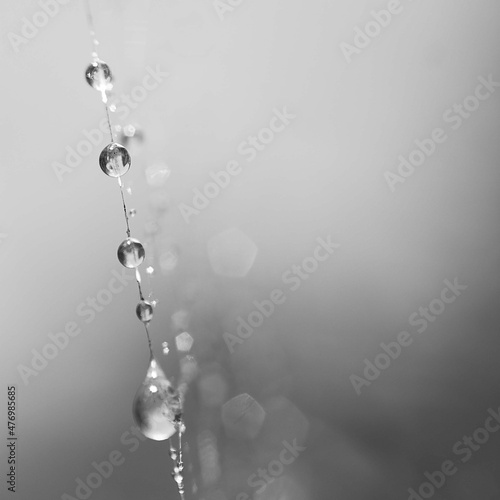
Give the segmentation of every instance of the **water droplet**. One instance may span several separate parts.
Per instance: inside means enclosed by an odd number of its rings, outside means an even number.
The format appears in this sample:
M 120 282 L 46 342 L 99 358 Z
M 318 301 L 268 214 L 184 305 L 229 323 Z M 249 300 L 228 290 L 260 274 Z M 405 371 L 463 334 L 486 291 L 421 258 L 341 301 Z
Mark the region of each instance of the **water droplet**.
M 130 209 L 129 211 L 129 215 L 130 217 L 134 217 L 137 213 L 137 210 L 135 209 Z
M 151 320 L 153 316 L 153 306 L 148 302 L 144 300 L 141 300 L 138 304 L 136 308 L 136 314 L 139 320 L 143 322 L 144 323 L 149 323 Z
M 163 371 L 152 355 L 145 379 L 136 394 L 133 404 L 133 412 L 134 420 L 139 429 L 147 438 L 158 441 L 162 441 L 172 436 L 176 431 L 176 420 L 181 413 L 181 408 L 180 397 L 166 377 Z M 154 386 L 156 390 L 152 391 L 151 386 Z
M 111 71 L 108 65 L 103 61 L 97 59 L 88 66 L 85 73 L 87 83 L 102 94 L 102 99 L 106 104 L 107 100 L 106 91 L 111 90 L 113 86 L 112 81 L 113 79 Z
M 99 158 L 99 164 L 102 171 L 107 175 L 111 177 L 119 177 L 127 173 L 131 165 L 131 159 L 127 150 L 121 145 L 115 142 L 114 142 L 107 145 L 102 151 Z
M 172 474 L 173 477 L 177 484 L 178 484 L 179 488 L 182 488 L 183 486 L 183 477 L 180 473 L 175 471 L 175 468 L 174 471 Z
M 164 355 L 167 355 L 169 352 L 168 342 L 163 342 L 162 345 L 162 351 Z
M 117 253 L 118 259 L 123 266 L 131 269 L 139 266 L 143 261 L 145 257 L 145 251 L 143 245 L 136 239 L 132 238 L 128 238 L 120 244 Z
M 148 266 L 146 269 L 146 273 L 150 275 L 152 275 L 154 272 L 154 268 L 152 266 Z
M 138 268 L 136 268 L 135 273 L 136 277 L 136 281 L 140 284 L 142 280 L 141 281 L 141 276 Z

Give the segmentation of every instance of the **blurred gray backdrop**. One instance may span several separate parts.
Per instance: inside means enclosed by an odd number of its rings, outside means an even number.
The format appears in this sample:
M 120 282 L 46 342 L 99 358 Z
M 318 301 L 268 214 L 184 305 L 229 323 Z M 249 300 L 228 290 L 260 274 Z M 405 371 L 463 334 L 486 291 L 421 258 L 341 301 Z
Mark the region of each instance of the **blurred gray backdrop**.
M 96 0 L 91 3 L 101 58 L 109 64 L 115 77 L 113 123 L 136 135 L 123 138 L 132 155 L 132 168 L 123 178 L 133 235 L 146 245 L 147 259 L 140 269 L 146 295 L 157 302 L 151 328 L 154 353 L 171 380 L 179 381 L 181 367 L 192 375 L 186 399 L 186 497 L 209 500 L 282 500 L 497 499 L 500 495 L 499 372 L 499 239 L 500 5 L 496 0 L 242 0 Z M 133 271 L 125 271 L 115 257 L 126 232 L 117 182 L 101 173 L 97 159 L 110 137 L 100 129 L 105 113 L 99 94 L 84 82 L 91 46 L 83 1 L 8 1 L 1 3 L 2 90 L 0 199 L 2 440 L 2 498 L 122 500 L 176 498 L 167 442 L 142 441 L 136 433 L 130 406 L 147 370 L 148 352 L 143 328 L 134 314 L 137 297 Z M 16 496 L 8 491 L 7 387 L 16 385 Z M 164 356 L 161 343 L 168 342 L 170 353 Z M 184 343 L 195 340 L 188 354 Z

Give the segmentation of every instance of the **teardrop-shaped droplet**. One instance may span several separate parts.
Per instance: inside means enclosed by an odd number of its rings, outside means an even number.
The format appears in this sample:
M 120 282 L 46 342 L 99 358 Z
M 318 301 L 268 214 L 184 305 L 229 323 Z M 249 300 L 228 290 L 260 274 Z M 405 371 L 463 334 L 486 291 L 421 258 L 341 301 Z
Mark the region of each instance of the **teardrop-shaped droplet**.
M 125 147 L 115 142 L 112 142 L 105 147 L 102 151 L 99 158 L 99 164 L 102 171 L 107 175 L 111 177 L 119 177 L 127 173 L 131 165 L 131 159 L 129 154 Z
M 128 238 L 120 244 L 117 253 L 118 259 L 123 266 L 132 269 L 138 267 L 143 261 L 145 257 L 145 251 L 143 245 L 137 239 L 133 238 Z
M 134 421 L 141 431 L 147 438 L 158 441 L 162 441 L 172 436 L 176 431 L 176 423 L 181 413 L 181 404 L 179 395 L 167 378 L 154 357 L 150 357 L 150 362 L 146 376 L 134 399 L 133 408 Z
M 144 323 L 149 323 L 151 320 L 153 316 L 153 307 L 148 301 L 142 300 L 138 303 L 138 304 L 136 308 L 136 314 L 139 320 L 143 322 Z
M 110 68 L 104 61 L 97 59 L 88 66 L 85 73 L 87 83 L 102 94 L 103 102 L 107 102 L 106 92 L 111 90 L 113 86 L 112 82 L 113 78 Z

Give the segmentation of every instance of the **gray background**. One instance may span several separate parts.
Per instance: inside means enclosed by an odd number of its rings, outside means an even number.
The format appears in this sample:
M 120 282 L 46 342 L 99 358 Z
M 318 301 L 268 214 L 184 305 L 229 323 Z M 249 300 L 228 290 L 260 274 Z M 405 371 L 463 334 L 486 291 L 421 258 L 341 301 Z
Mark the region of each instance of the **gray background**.
M 187 402 L 189 457 L 199 489 L 197 499 L 234 500 L 241 491 L 253 499 L 248 477 L 280 456 L 284 441 L 296 441 L 306 448 L 256 500 L 404 499 L 447 459 L 455 460 L 458 470 L 432 498 L 458 500 L 499 498 L 499 435 L 493 434 L 465 465 L 452 451 L 455 443 L 484 425 L 488 409 L 500 407 L 498 318 L 499 292 L 498 174 L 500 98 L 499 88 L 455 131 L 443 119 L 443 112 L 473 93 L 481 76 L 500 81 L 498 37 L 500 6 L 496 0 L 401 1 L 402 12 L 348 64 L 339 44 L 353 42 L 354 30 L 372 20 L 371 9 L 386 9 L 388 2 L 352 0 L 245 0 L 220 20 L 210 0 L 156 1 L 92 1 L 101 55 L 114 72 L 116 93 L 130 92 L 156 64 L 171 75 L 125 119 L 140 124 L 146 138 L 123 182 L 132 192 L 126 202 L 139 213 L 131 221 L 133 235 L 148 243 L 148 261 L 157 271 L 144 285 L 159 301 L 151 327 L 154 351 L 170 378 L 178 377 L 172 314 L 186 309 L 200 376 L 192 383 Z M 115 250 L 125 235 L 118 186 L 101 172 L 96 161 L 108 138 L 60 181 L 52 165 L 64 162 L 67 146 L 74 148 L 105 115 L 99 95 L 86 84 L 82 74 L 90 60 L 90 44 L 83 3 L 69 2 L 17 52 L 7 37 L 42 9 L 37 2 L 8 0 L 0 5 L 2 72 L 0 211 L 2 412 L 6 412 L 6 385 L 18 385 L 18 498 L 48 500 L 75 494 L 76 478 L 84 478 L 115 449 L 126 459 L 92 494 L 92 500 L 119 500 L 176 498 L 166 443 L 145 441 L 133 453 L 119 439 L 133 424 L 130 404 L 146 372 L 148 356 L 143 329 L 134 315 L 137 291 L 132 283 L 88 324 L 75 312 L 79 304 L 106 287 L 113 270 L 121 273 Z M 245 316 L 276 287 L 286 291 L 286 302 L 231 355 L 223 339 L 224 332 L 235 333 L 238 314 Z M 383 172 L 396 171 L 398 155 L 408 156 L 416 139 L 428 138 L 437 126 L 447 131 L 448 139 L 392 193 Z M 234 158 L 244 170 L 187 225 L 178 208 Z M 362 374 L 365 359 L 371 360 L 404 329 L 414 340 L 373 383 L 356 394 L 349 377 Z M 297 117 L 250 164 L 237 152 L 238 144 L 267 125 L 275 108 L 286 108 Z M 313 253 L 317 238 L 330 235 L 341 247 L 292 293 L 282 281 L 282 273 Z M 70 320 L 83 329 L 41 372 L 24 383 L 18 371 Z M 253 421 L 242 419 L 231 432 L 221 417 L 221 405 L 243 392 L 251 395 L 266 413 L 255 437 L 245 435 Z M 407 323 L 410 315 L 440 296 L 445 278 L 468 286 L 421 335 Z M 163 187 L 150 186 L 144 170 L 158 160 L 166 162 L 172 173 Z M 171 250 L 179 258 L 174 269 L 161 268 L 160 257 Z M 153 220 L 160 227 L 154 238 L 146 233 Z M 172 346 L 168 358 L 160 353 L 163 340 Z M 1 446 L 2 471 L 6 471 L 6 446 Z M 8 493 L 2 479 L 2 499 Z M 227 277 L 213 271 L 221 266 Z M 210 261 L 208 247 L 216 249 Z

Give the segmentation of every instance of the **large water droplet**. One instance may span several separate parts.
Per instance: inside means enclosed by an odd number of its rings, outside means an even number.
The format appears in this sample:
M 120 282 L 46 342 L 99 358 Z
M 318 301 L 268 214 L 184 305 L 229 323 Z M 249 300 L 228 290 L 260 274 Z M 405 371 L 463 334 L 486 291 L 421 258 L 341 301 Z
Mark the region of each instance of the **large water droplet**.
M 153 316 L 153 306 L 148 302 L 144 300 L 141 300 L 138 304 L 136 308 L 136 312 L 138 319 L 144 323 L 149 323 L 151 320 Z
M 95 60 L 86 69 L 85 75 L 87 83 L 102 94 L 103 102 L 107 102 L 106 92 L 111 90 L 113 86 L 112 81 L 113 79 L 111 71 L 108 65 L 103 61 L 99 60 Z
M 133 414 L 135 423 L 146 437 L 153 440 L 162 441 L 172 436 L 177 430 L 177 423 L 181 415 L 181 403 L 179 394 L 172 386 L 154 357 L 150 357 L 150 362 L 146 376 L 141 386 L 137 392 L 133 404 Z
M 132 269 L 138 267 L 143 261 L 145 257 L 145 251 L 143 246 L 137 239 L 133 238 L 128 238 L 120 244 L 117 253 L 118 259 L 123 266 Z
M 127 173 L 131 165 L 131 159 L 127 150 L 121 145 L 115 142 L 114 142 L 107 145 L 102 151 L 99 158 L 99 164 L 102 171 L 107 175 L 111 177 L 119 177 Z

